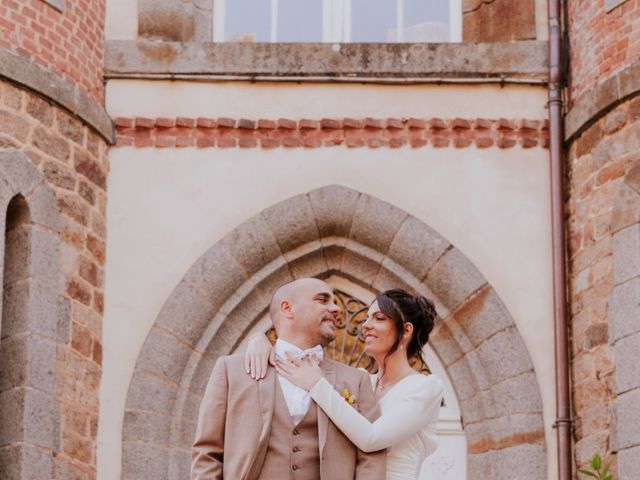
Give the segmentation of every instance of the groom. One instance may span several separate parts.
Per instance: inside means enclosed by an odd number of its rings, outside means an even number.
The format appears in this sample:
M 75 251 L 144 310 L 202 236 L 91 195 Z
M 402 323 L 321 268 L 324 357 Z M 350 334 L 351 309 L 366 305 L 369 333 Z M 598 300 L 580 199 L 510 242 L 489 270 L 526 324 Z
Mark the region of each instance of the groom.
M 211 376 L 200 409 L 197 432 L 192 451 L 191 480 L 345 480 L 350 479 L 385 480 L 385 451 L 367 454 L 357 449 L 328 419 L 310 398 L 308 393 L 279 376 L 273 368 L 269 368 L 264 379 L 256 383 L 245 371 L 243 354 L 219 357 Z M 269 313 L 279 338 L 275 348 L 279 355 L 289 352 L 309 357 L 307 349 L 316 354 L 335 338 L 335 323 L 338 310 L 333 293 L 325 282 L 312 278 L 302 278 L 280 287 L 273 296 Z M 367 373 L 324 358 L 320 364 L 325 377 L 340 391 L 346 389 L 357 398 L 354 407 L 371 420 L 377 417 L 377 408 Z

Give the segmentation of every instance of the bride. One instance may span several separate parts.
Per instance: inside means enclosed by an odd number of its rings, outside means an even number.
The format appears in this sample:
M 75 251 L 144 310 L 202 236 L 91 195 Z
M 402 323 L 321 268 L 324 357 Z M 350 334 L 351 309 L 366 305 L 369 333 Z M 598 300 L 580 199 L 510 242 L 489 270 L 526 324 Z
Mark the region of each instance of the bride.
M 362 330 L 365 344 L 364 351 L 375 360 L 379 371 L 370 377 L 382 415 L 372 423 L 357 412 L 357 400 L 347 392 L 340 393 L 323 377 L 321 368 L 311 362 L 304 363 L 293 357 L 275 359 L 276 368 L 280 374 L 296 385 L 309 391 L 313 399 L 339 429 L 362 451 L 369 452 L 387 448 L 386 480 L 416 480 L 423 460 L 437 449 L 437 439 L 435 429 L 443 394 L 442 382 L 434 375 L 424 376 L 418 373 L 410 366 L 409 359 L 420 355 L 433 327 L 436 314 L 433 303 L 421 296 L 414 296 L 401 289 L 392 289 L 379 294 L 369 308 Z M 261 378 L 266 371 L 267 359 L 272 352 L 271 345 L 264 335 L 251 340 L 246 356 L 247 370 L 256 378 Z

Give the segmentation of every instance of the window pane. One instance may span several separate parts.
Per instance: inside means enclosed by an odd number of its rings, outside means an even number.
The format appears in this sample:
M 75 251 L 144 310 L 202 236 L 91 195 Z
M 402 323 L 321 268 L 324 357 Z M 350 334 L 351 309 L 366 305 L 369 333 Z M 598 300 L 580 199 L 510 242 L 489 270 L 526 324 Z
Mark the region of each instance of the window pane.
M 271 0 L 227 0 L 225 4 L 225 19 L 224 40 L 228 42 L 270 42 L 270 28 Z
M 449 27 L 449 2 L 458 0 L 404 0 L 404 36 L 403 41 L 416 43 L 423 42 L 446 42 L 450 41 Z
M 396 0 L 352 0 L 352 10 L 351 17 L 352 21 L 351 32 L 351 42 L 391 42 L 395 41 L 396 33 Z
M 277 42 L 322 42 L 322 27 L 323 11 L 322 0 L 278 0 L 278 14 L 277 37 Z

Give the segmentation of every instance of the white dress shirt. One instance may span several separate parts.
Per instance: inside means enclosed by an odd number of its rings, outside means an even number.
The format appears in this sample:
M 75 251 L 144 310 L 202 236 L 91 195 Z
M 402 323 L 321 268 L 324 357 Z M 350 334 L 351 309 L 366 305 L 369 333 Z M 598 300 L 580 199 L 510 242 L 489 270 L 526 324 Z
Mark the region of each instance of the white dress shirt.
M 286 404 L 289 412 L 293 420 L 294 425 L 297 425 L 305 416 L 309 408 L 311 400 L 311 394 L 306 390 L 297 386 L 279 374 L 277 375 Z M 313 353 L 317 353 L 317 346 L 312 349 L 307 350 L 303 350 L 292 344 L 281 339 L 277 339 L 276 343 L 274 348 L 276 355 L 286 360 L 286 353 L 289 352 L 297 356 L 301 355 L 310 350 L 314 350 Z

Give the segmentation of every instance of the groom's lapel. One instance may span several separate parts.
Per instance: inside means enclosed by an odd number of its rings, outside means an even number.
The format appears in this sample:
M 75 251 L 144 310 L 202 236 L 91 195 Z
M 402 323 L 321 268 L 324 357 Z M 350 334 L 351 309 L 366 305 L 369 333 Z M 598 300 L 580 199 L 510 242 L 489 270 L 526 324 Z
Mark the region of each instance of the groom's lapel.
M 249 479 L 256 478 L 262 468 L 267 449 L 271 428 L 275 397 L 276 379 L 276 373 L 274 368 L 268 366 L 267 374 L 264 379 L 258 381 L 258 399 L 262 421 L 259 434 L 257 447 L 252 461 L 249 467 L 249 472 L 245 478 Z
M 327 432 L 329 420 L 326 414 L 319 407 L 317 410 L 318 432 L 318 436 L 320 449 L 320 453 L 322 454 L 327 438 Z M 336 376 L 335 367 L 332 362 L 325 360 L 324 359 L 320 366 L 327 381 L 332 385 L 334 385 L 336 381 Z

